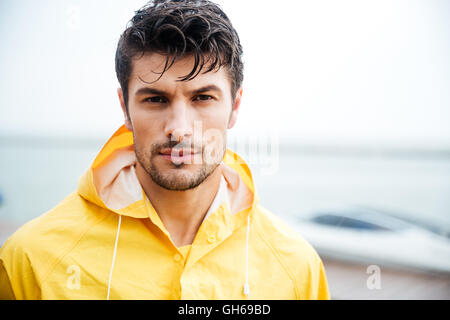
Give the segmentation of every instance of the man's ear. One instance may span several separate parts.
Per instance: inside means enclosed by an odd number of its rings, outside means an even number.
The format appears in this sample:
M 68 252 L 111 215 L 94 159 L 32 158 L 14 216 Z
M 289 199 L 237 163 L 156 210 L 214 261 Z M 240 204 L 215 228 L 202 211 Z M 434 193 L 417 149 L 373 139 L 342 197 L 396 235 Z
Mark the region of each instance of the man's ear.
M 232 111 L 230 115 L 228 126 L 228 130 L 229 129 L 233 128 L 237 120 L 238 111 L 241 103 L 243 89 L 241 86 L 236 93 L 236 96 L 233 104 Z
M 118 88 L 117 91 L 120 103 L 124 117 L 124 121 L 126 126 L 128 130 L 132 131 L 132 126 L 130 118 L 129 120 L 127 109 L 124 100 L 123 96 L 123 92 L 121 88 Z

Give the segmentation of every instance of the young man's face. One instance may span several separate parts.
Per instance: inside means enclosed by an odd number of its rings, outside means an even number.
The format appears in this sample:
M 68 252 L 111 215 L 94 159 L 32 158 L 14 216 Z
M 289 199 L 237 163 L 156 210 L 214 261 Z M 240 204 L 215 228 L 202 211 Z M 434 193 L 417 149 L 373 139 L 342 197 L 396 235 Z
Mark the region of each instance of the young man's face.
M 155 183 L 166 189 L 179 191 L 194 188 L 204 181 L 215 169 L 221 161 L 226 150 L 226 130 L 234 126 L 243 89 L 238 90 L 234 100 L 231 94 L 230 81 L 224 68 L 204 74 L 200 73 L 191 81 L 176 81 L 189 74 L 193 67 L 195 58 L 188 56 L 178 61 L 158 79 L 166 61 L 166 56 L 153 53 L 133 60 L 133 70 L 129 80 L 128 93 L 128 109 L 129 117 L 126 121 L 127 128 L 133 131 L 135 151 L 138 163 L 149 175 Z M 127 117 L 121 89 L 119 89 L 119 96 L 125 117 Z

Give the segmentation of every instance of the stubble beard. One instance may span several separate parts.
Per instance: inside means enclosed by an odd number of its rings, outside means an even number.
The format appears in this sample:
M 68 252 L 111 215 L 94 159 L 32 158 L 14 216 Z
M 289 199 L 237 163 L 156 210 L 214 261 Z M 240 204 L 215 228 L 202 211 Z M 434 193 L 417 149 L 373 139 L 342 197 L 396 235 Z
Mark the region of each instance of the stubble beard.
M 202 156 L 202 164 L 184 164 L 184 163 L 177 165 L 173 163 L 170 164 L 173 168 L 170 173 L 161 171 L 155 163 L 155 158 L 158 154 L 159 147 L 154 146 L 149 149 L 151 150 L 143 150 L 135 141 L 134 150 L 135 148 L 136 159 L 155 184 L 167 190 L 174 191 L 184 191 L 196 188 L 198 186 L 202 183 L 216 170 L 224 156 L 227 148 L 224 145 L 220 159 L 211 163 L 205 162 Z M 189 170 L 180 170 L 182 169 L 194 165 L 199 168 L 193 172 Z M 204 148 L 202 148 L 202 155 L 203 155 Z

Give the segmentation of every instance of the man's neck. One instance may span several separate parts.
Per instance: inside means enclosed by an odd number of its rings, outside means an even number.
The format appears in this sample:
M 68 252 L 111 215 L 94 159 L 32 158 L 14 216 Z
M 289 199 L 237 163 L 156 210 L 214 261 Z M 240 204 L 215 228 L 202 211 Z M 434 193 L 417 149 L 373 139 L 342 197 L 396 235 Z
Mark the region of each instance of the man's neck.
M 204 218 L 216 195 L 220 185 L 221 177 L 221 171 L 218 166 L 215 171 L 196 188 L 184 191 L 174 191 L 168 190 L 156 184 L 138 162 L 136 165 L 136 174 L 146 194 L 161 220 L 170 235 L 172 240 L 176 246 L 181 246 L 191 244 Z

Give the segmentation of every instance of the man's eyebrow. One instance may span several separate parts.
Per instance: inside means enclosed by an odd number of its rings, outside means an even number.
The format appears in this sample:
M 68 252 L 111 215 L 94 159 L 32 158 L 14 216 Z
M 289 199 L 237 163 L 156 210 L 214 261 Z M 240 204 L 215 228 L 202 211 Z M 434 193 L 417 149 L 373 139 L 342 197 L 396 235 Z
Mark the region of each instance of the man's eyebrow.
M 144 95 L 149 94 L 162 95 L 164 96 L 168 94 L 164 91 L 153 88 L 146 87 L 142 87 L 136 91 L 135 95 Z
M 215 91 L 219 93 L 222 93 L 222 91 L 218 86 L 211 84 L 212 85 L 207 85 L 198 89 L 193 90 L 192 89 L 191 94 L 198 94 L 210 91 Z
M 168 93 L 162 90 L 157 89 L 148 87 L 142 87 L 136 91 L 135 95 L 142 95 L 151 94 L 165 96 L 169 95 Z M 222 94 L 222 90 L 217 86 L 213 84 L 209 85 L 207 85 L 197 89 L 195 89 L 189 92 L 193 95 L 204 93 L 204 92 L 215 91 Z

